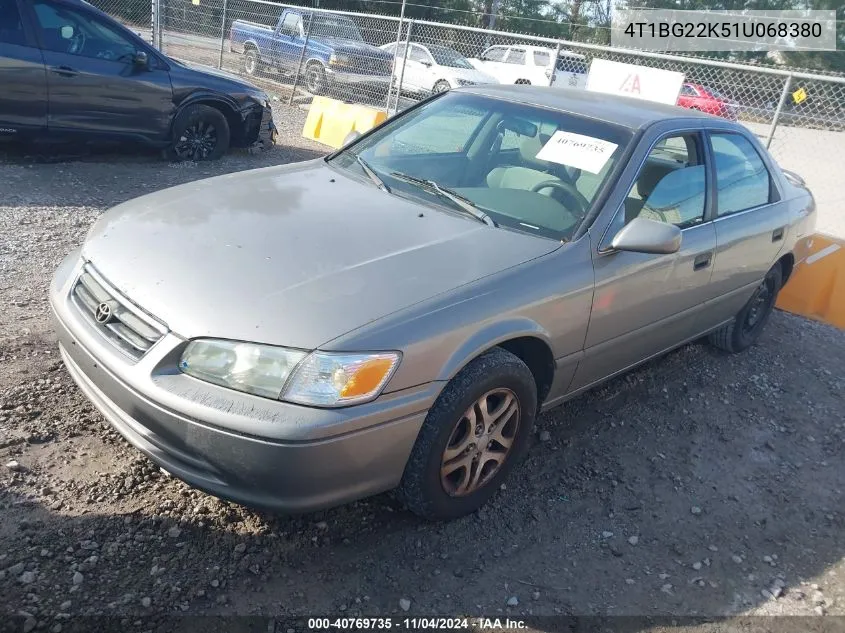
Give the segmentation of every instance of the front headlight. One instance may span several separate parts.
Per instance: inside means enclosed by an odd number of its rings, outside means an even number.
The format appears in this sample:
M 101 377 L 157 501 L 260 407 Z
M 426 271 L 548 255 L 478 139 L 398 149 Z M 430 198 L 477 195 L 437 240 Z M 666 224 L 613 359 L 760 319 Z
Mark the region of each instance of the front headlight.
M 306 356 L 306 352 L 278 347 L 211 339 L 197 339 L 188 344 L 181 357 L 178 368 L 184 373 L 207 382 L 261 396 L 278 399 L 287 380 L 295 366 Z
M 398 352 L 354 353 L 305 352 L 280 347 L 214 339 L 198 339 L 189 343 L 181 357 L 178 367 L 183 373 L 204 381 L 252 394 L 310 406 L 333 407 L 363 403 L 378 397 L 397 367 L 401 357 Z
M 351 59 L 349 55 L 342 53 L 334 53 L 330 55 L 329 62 L 330 65 L 347 66 L 351 64 Z

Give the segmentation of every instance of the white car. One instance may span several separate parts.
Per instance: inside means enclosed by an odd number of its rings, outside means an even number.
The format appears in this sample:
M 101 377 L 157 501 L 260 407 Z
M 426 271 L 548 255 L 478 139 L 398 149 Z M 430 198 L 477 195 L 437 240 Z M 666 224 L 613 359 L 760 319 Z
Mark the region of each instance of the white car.
M 502 84 L 525 84 L 561 87 L 582 88 L 586 87 L 587 71 L 587 61 L 583 55 L 563 50 L 559 51 L 556 67 L 551 63 L 556 50 L 549 48 L 524 45 L 496 45 L 488 48 L 478 57 L 469 60 L 474 67 L 492 75 Z
M 468 85 L 499 83 L 494 77 L 473 67 L 467 59 L 456 50 L 440 45 L 411 43 L 406 60 L 405 51 L 406 44 L 403 42 L 398 44 L 393 43 L 382 46 L 383 50 L 395 54 L 396 61 L 394 80 L 397 84 L 401 78 L 403 90 L 426 93 L 431 92 L 443 92 L 456 87 Z M 404 75 L 402 71 L 403 61 L 405 64 Z

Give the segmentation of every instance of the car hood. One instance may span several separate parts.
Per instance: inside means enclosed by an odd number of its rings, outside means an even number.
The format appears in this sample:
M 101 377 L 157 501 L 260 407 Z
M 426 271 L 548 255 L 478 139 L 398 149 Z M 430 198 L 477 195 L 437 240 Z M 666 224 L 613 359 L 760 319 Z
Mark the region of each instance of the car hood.
M 267 168 L 198 181 L 144 196 L 113 208 L 94 224 L 83 246 L 83 255 L 107 280 L 139 306 L 165 323 L 172 331 L 187 338 L 208 336 L 313 349 L 347 332 L 420 301 L 545 254 L 559 247 L 557 242 L 485 225 L 469 218 L 402 199 L 332 169 L 321 159 L 302 164 Z
M 329 47 L 336 52 L 357 55 L 364 55 L 380 59 L 392 59 L 392 55 L 378 47 L 362 41 L 328 36 L 317 36 L 312 39 Z
M 263 91 L 252 84 L 236 75 L 213 67 L 188 61 L 172 58 L 167 59 L 174 64 L 183 75 L 196 77 L 201 76 L 207 78 L 212 78 L 218 86 L 227 86 L 237 91 L 253 95 L 257 98 L 264 94 Z
M 498 80 L 491 75 L 474 68 L 472 69 L 468 69 L 444 66 L 440 66 L 444 71 L 449 74 L 451 78 L 458 78 L 474 82 L 480 84 L 490 83 L 495 84 L 499 83 Z

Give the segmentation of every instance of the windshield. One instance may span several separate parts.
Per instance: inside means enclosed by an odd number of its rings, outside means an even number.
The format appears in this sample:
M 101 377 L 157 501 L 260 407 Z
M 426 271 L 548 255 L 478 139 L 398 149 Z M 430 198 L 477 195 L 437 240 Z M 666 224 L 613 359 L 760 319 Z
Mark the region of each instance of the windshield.
M 438 65 L 466 69 L 472 69 L 473 67 L 463 55 L 452 49 L 446 47 L 434 46 L 428 46 L 429 50 Z
M 468 216 L 487 216 L 493 225 L 560 240 L 568 240 L 595 204 L 605 184 L 609 181 L 633 133 L 624 127 L 571 114 L 473 94 L 448 92 L 391 120 L 349 148 L 334 155 L 329 163 L 367 182 L 374 180 L 361 161 L 383 182 L 385 194 L 409 197 L 443 210 Z
M 363 39 L 355 24 L 349 20 L 339 19 L 323 16 L 314 16 L 311 28 L 311 35 L 316 36 L 340 38 L 360 41 Z

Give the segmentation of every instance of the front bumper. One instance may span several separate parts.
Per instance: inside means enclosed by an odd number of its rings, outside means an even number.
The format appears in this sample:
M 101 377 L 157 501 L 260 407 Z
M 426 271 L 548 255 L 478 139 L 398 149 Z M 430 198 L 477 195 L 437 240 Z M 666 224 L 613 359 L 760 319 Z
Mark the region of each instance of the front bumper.
M 278 132 L 273 119 L 273 112 L 268 102 L 264 107 L 258 129 L 255 135 L 255 140 L 252 147 L 256 149 L 269 149 L 277 143 L 278 137 Z
M 79 271 L 77 252 L 64 261 L 52 281 L 50 300 L 63 361 L 75 382 L 114 428 L 143 453 L 168 472 L 194 486 L 219 497 L 252 506 L 287 512 L 303 512 L 326 508 L 391 489 L 398 484 L 422 422 L 440 387 L 435 384 L 385 395 L 371 403 L 343 409 L 315 409 L 243 394 L 199 381 L 180 373 L 175 365 L 186 341 L 169 332 L 135 363 L 113 345 L 69 297 Z

